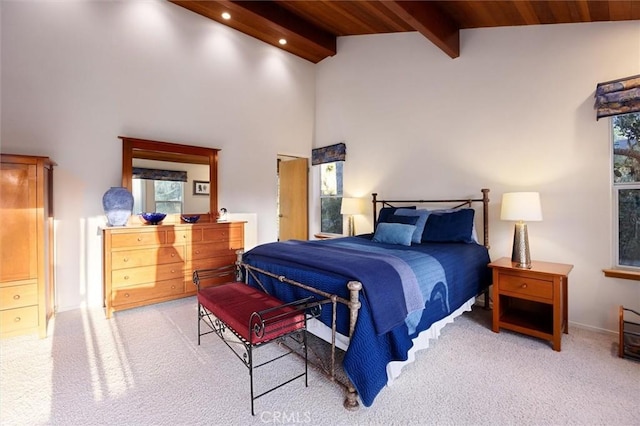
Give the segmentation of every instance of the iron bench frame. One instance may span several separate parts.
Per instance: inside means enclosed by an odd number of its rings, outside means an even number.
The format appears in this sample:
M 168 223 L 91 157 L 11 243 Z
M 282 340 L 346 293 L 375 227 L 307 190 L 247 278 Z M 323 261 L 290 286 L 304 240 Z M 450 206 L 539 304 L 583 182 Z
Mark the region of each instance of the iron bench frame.
M 249 370 L 250 380 L 251 414 L 255 415 L 254 401 L 267 394 L 299 378 L 305 377 L 305 387 L 308 387 L 308 354 L 306 329 L 308 319 L 317 318 L 320 314 L 321 305 L 326 302 L 318 301 L 312 296 L 273 307 L 269 307 L 253 312 L 246 327 L 243 331 L 249 336 L 249 340 L 243 337 L 241 333 L 222 320 L 200 302 L 201 292 L 201 282 L 208 279 L 232 276 L 235 280 L 219 285 L 238 284 L 246 285 L 254 293 L 267 293 L 238 280 L 239 276 L 239 265 L 228 265 L 220 268 L 202 269 L 193 271 L 193 281 L 197 288 L 198 296 L 198 345 L 201 345 L 201 337 L 208 334 L 215 333 L 224 342 Z M 287 351 L 254 366 L 254 350 L 273 342 L 282 342 L 288 337 L 303 347 L 304 371 L 256 395 L 254 389 L 254 370 L 269 364 L 296 352 L 287 345 L 279 345 Z M 260 340 L 267 334 L 274 334 L 266 340 Z M 284 308 L 286 312 L 271 314 Z M 202 331 L 202 323 L 208 328 Z M 302 319 L 294 319 L 301 314 Z

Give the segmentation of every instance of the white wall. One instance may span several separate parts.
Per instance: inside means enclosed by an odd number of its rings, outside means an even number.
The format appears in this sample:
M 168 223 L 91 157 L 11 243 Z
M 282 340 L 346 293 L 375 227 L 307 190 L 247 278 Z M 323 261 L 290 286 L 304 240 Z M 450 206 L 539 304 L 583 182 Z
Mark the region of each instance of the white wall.
M 59 164 L 55 171 L 54 205 L 57 231 L 57 310 L 65 310 L 84 305 L 102 306 L 101 249 L 99 226 L 105 222 L 100 199 L 106 190 L 121 183 L 121 143 L 119 135 L 219 148 L 219 204 L 232 212 L 257 213 L 258 242 L 276 240 L 276 160 L 278 152 L 309 157 L 313 136 L 315 67 L 310 63 L 166 1 L 66 2 L 20 2 L 1 2 L 1 152 L 50 156 Z
M 318 64 L 316 92 L 316 127 L 314 147 L 346 141 L 345 194 L 368 197 L 377 190 L 381 198 L 457 196 L 480 195 L 481 187 L 491 188 L 491 259 L 510 255 L 514 224 L 498 220 L 502 192 L 532 190 L 541 192 L 544 221 L 528 224 L 532 258 L 576 265 L 569 278 L 569 316 L 572 323 L 612 330 L 617 326 L 617 306 L 623 304 L 640 309 L 640 282 L 605 278 L 600 270 L 611 266 L 610 124 L 607 119 L 596 122 L 592 97 L 597 83 L 640 73 L 640 22 L 630 22 L 583 24 L 466 30 L 461 33 L 462 55 L 453 61 L 417 33 L 347 37 L 339 39 L 337 55 Z M 361 217 L 358 229 L 371 229 L 371 224 Z

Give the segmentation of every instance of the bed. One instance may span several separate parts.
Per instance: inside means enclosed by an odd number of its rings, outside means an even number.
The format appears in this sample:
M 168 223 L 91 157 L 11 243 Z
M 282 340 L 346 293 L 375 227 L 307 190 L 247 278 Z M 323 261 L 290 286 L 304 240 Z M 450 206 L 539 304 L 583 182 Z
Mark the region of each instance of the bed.
M 262 244 L 243 254 L 239 262 L 244 271 L 245 280 L 251 285 L 260 287 L 284 302 L 312 296 L 326 305 L 316 323 L 309 326 L 309 331 L 330 343 L 329 375 L 335 380 L 336 351 L 344 350 L 341 363 L 346 379 L 344 384 L 347 389 L 345 408 L 356 409 L 359 400 L 366 406 L 372 405 L 379 392 L 399 375 L 402 367 L 413 360 L 416 351 L 428 347 L 429 339 L 436 338 L 443 327 L 471 307 L 477 295 L 485 292 L 485 306 L 488 301 L 487 292 L 491 277 L 489 268 L 488 189 L 482 189 L 482 198 L 434 200 L 379 200 L 376 193 L 372 198 L 374 233 L 348 237 L 315 241 L 290 241 Z M 476 223 L 482 224 L 482 242 L 478 242 Z

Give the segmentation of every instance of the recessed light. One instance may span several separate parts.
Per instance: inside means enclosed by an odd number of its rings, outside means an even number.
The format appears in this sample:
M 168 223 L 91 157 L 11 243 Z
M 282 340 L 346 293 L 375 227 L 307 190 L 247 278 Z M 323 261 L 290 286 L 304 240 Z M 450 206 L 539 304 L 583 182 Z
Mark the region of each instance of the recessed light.
M 222 16 L 223 19 L 227 20 L 231 19 L 231 15 L 227 12 L 223 12 L 221 16 Z
M 287 44 L 287 40 L 283 38 L 280 38 L 282 39 L 278 39 L 280 40 L 278 41 L 280 45 L 285 45 Z

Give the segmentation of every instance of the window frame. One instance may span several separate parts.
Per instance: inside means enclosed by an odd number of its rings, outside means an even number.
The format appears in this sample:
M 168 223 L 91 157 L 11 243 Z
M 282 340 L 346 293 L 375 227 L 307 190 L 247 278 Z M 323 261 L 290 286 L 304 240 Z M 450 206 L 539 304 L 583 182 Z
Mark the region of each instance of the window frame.
M 615 158 L 617 154 L 615 154 L 615 142 L 614 125 L 616 117 L 614 116 L 609 119 L 611 157 L 610 158 L 611 163 L 610 173 L 612 197 L 613 226 L 612 237 L 613 255 L 613 266 L 615 270 L 608 269 L 604 270 L 606 276 L 613 276 L 621 278 L 625 278 L 640 279 L 640 266 L 627 265 L 621 263 L 620 254 L 620 197 L 619 195 L 621 190 L 640 190 L 640 178 L 635 182 L 615 182 Z M 640 113 L 630 113 L 636 115 L 640 118 Z M 627 276 L 626 272 L 632 276 Z M 639 275 L 636 278 L 635 274 Z
M 344 226 L 341 213 L 340 216 L 340 220 L 337 221 L 335 229 L 327 229 L 323 227 L 325 223 L 325 217 L 323 214 L 323 200 L 326 199 L 338 200 L 339 204 L 344 196 L 344 160 L 340 160 L 319 164 L 319 197 L 320 219 L 320 230 L 325 233 L 342 234 L 344 233 Z M 331 164 L 336 164 L 336 195 L 323 195 L 323 191 L 322 187 L 323 183 L 323 168 Z M 339 167 L 341 171 L 342 176 L 340 179 L 337 175 Z M 341 163 L 340 167 L 338 163 Z
M 176 209 L 171 209 L 174 211 L 170 212 L 162 211 L 165 213 L 170 214 L 182 214 L 185 200 L 185 186 L 184 182 L 180 181 L 171 181 L 153 180 L 154 194 L 154 201 L 155 211 L 161 211 L 158 207 L 158 203 L 163 203 L 169 205 L 178 206 L 178 213 L 174 213 Z M 174 184 L 178 184 L 180 188 L 180 196 L 178 200 L 157 200 L 158 190 L 158 184 L 166 182 L 171 182 Z

